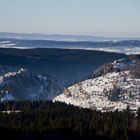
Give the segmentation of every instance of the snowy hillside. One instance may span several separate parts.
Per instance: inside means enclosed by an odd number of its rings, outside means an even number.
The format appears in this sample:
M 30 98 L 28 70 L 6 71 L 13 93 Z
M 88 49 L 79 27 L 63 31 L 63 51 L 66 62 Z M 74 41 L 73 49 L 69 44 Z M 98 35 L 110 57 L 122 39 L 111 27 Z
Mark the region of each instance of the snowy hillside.
M 136 78 L 132 73 L 132 71 L 128 69 L 134 67 L 139 67 L 138 63 L 135 60 L 127 62 L 122 59 L 123 60 L 115 61 L 110 64 L 115 68 L 108 71 L 110 72 L 108 72 L 103 73 L 100 69 L 100 72 L 102 72 L 102 75 L 98 76 L 96 74 L 96 78 L 89 79 L 74 85 L 64 90 L 63 94 L 60 95 L 55 98 L 54 97 L 54 101 L 58 101 L 67 103 L 68 104 L 73 104 L 73 105 L 85 108 L 95 109 L 105 111 L 112 111 L 118 109 L 118 110 L 122 110 L 126 108 L 128 104 L 132 110 L 136 110 L 140 105 L 140 78 Z
M 9 72 L 5 74 L 0 76 L 0 99 L 1 101 L 8 100 L 40 100 L 51 99 L 57 95 L 59 95 L 60 88 L 57 82 L 48 76 L 46 75 L 37 75 L 33 74 L 27 70 L 23 69 L 19 69 L 18 71 L 14 72 Z

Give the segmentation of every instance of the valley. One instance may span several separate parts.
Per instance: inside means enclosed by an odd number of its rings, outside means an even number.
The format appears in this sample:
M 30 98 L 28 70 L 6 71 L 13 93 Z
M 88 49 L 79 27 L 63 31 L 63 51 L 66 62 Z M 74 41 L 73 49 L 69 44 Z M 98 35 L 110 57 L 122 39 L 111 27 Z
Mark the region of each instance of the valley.
M 0 48 L 0 60 L 1 64 L 0 68 L 0 88 L 1 92 L 0 95 L 1 101 L 10 100 L 50 100 L 62 102 L 73 105 L 94 110 L 107 111 L 113 111 L 117 109 L 121 111 L 129 105 L 131 109 L 136 111 L 140 106 L 139 102 L 140 98 L 139 92 L 140 86 L 139 88 L 140 78 L 133 75 L 139 75 L 139 72 L 135 73 L 133 69 L 138 69 L 140 65 L 139 55 L 131 55 L 129 56 L 124 54 L 107 52 L 89 50 L 71 49 L 52 49 L 46 48 L 30 49 L 26 49 Z

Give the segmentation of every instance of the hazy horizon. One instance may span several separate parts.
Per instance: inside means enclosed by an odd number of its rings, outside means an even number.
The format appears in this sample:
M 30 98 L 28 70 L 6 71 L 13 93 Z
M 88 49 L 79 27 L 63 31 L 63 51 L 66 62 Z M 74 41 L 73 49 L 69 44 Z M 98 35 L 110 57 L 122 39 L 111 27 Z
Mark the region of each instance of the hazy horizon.
M 33 32 L 11 32 L 5 31 L 7 32 L 1 32 L 0 30 L 0 33 L 2 33 L 6 34 L 4 33 L 9 34 L 16 34 L 31 35 L 43 35 L 58 36 L 75 36 L 79 37 L 77 36 L 86 37 L 91 37 L 95 38 L 93 37 L 98 38 L 110 38 L 114 39 L 112 38 L 117 39 L 140 39 L 140 36 L 134 37 L 129 36 L 131 37 L 128 36 L 104 36 L 102 35 L 98 36 L 100 35 L 97 36 L 96 34 L 92 35 L 93 34 L 89 35 L 91 34 L 73 34 L 59 33 L 47 33 Z
M 0 0 L 0 15 L 1 21 L 0 28 L 0 32 L 24 33 L 48 34 L 74 35 L 86 35 L 90 36 L 109 37 L 115 37 L 140 38 L 140 7 L 139 9 L 140 1 L 138 0 L 119 0 L 115 1 L 111 0 L 106 1 L 104 0 L 73 0 L 69 1 L 63 0 L 57 1 L 59 0 L 39 0 L 41 1 L 33 0 L 26 0 L 22 1 L 16 0 L 12 1 L 6 0 Z

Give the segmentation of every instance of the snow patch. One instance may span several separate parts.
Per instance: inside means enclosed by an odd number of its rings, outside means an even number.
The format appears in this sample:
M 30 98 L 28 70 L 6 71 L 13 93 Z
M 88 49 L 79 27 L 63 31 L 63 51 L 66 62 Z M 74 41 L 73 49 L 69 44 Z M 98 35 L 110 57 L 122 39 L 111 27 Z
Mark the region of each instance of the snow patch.
M 15 99 L 12 94 L 7 92 L 8 93 L 4 93 L 6 94 L 1 98 L 1 101 L 10 101 Z

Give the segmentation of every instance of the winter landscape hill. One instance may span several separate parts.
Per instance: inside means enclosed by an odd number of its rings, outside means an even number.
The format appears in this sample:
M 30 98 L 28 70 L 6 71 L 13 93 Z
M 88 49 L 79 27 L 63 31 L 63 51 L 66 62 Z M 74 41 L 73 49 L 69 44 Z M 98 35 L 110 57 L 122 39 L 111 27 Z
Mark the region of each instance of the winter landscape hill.
M 10 72 L 1 75 L 0 78 L 0 99 L 1 101 L 16 100 L 16 101 L 23 100 L 50 100 L 54 98 L 55 96 L 59 95 L 62 89 L 59 86 L 58 82 L 51 78 L 47 75 L 39 74 L 37 75 L 33 74 L 27 70 L 25 69 L 19 69 L 18 71 Z
M 140 71 L 139 73 L 140 67 L 140 62 L 139 58 L 133 58 L 132 55 L 129 59 L 125 59 L 117 60 L 111 63 L 105 65 L 96 70 L 94 74 L 92 74 L 91 78 L 69 87 L 64 90 L 63 94 L 60 95 L 55 98 L 54 101 L 58 101 L 63 102 L 85 108 L 89 108 L 93 110 L 110 111 L 117 110 L 115 109 L 121 110 L 126 109 L 128 105 L 132 111 L 137 110 L 140 106 Z
M 52 99 L 60 94 L 63 90 L 69 86 L 88 78 L 91 73 L 100 66 L 107 62 L 109 63 L 114 60 L 122 58 L 122 57 L 127 58 L 126 54 L 112 53 L 99 51 L 74 49 L 49 49 L 45 48 L 31 49 L 21 49 L 5 48 L 1 48 L 0 51 L 0 101 L 9 100 L 41 100 Z
M 50 49 L 46 48 L 26 49 L 22 49 L 4 48 L 0 48 L 0 65 L 3 66 L 9 66 L 12 70 L 13 66 L 18 68 L 17 70 L 21 68 L 27 69 L 33 73 L 47 73 L 51 77 L 55 79 L 64 87 L 71 85 L 76 82 L 78 82 L 82 80 L 87 79 L 90 74 L 97 68 L 105 63 L 111 62 L 111 61 L 122 58 L 127 57 L 125 54 L 107 52 L 99 51 L 88 50 L 72 49 Z
M 137 40 L 130 40 L 111 42 L 113 41 L 101 42 L 69 42 L 61 41 L 33 40 L 9 39 L 9 42 L 6 37 L 6 39 L 0 39 L 0 65 L 1 63 L 0 72 L 1 77 L 0 90 L 1 90 L 0 97 L 1 101 L 8 100 L 50 100 L 63 102 L 85 108 L 95 109 L 104 111 L 121 110 L 125 109 L 129 105 L 132 110 L 136 110 L 140 106 L 139 101 L 139 77 L 137 77 L 140 63 L 139 62 L 139 55 L 128 55 L 121 53 L 117 53 L 101 51 L 97 51 L 92 49 L 80 49 L 82 46 L 94 48 L 96 45 L 96 48 L 101 47 L 105 48 L 109 47 L 117 49 L 119 47 L 139 48 L 140 42 Z M 78 49 L 74 48 L 69 49 L 76 46 L 80 47 Z M 68 48 L 63 49 L 63 46 L 68 46 Z M 55 48 L 45 48 L 50 46 Z M 134 70 L 138 70 L 135 74 Z
M 77 106 L 94 110 L 108 111 L 121 110 L 125 109 L 129 105 L 132 110 L 137 110 L 140 106 L 140 95 L 139 91 L 140 87 L 140 78 L 139 74 L 140 64 L 140 60 L 139 55 L 131 55 L 129 56 L 122 54 L 105 52 L 88 50 L 51 49 L 12 49 L 0 49 L 0 58 L 1 63 L 0 72 L 0 97 L 1 101 L 10 100 L 50 100 L 63 102 Z M 66 83 L 67 79 L 72 80 L 63 86 L 62 82 Z M 76 77 L 78 71 L 81 71 L 79 77 L 81 78 Z M 57 68 L 65 73 L 62 73 L 57 72 Z M 83 69 L 86 65 L 91 69 Z M 76 83 L 72 78 L 72 74 L 75 79 Z M 50 67 L 51 62 L 54 67 Z M 61 69 L 60 64 L 63 65 Z M 55 75 L 50 75 L 53 73 Z M 72 62 L 76 62 L 75 64 Z

